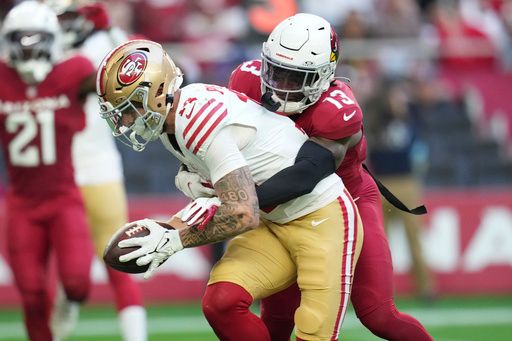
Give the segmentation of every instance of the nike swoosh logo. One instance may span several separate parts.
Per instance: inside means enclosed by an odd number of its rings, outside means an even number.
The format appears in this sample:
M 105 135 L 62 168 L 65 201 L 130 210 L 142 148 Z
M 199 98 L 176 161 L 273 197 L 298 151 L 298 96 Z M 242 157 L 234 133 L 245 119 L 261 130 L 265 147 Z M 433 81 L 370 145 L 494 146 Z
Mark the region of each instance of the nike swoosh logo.
M 344 121 L 348 121 L 349 120 L 356 114 L 356 110 L 355 110 L 349 115 L 348 116 L 345 112 L 343 116 Z
M 191 117 L 195 107 L 196 103 L 197 102 L 194 102 L 192 107 L 188 113 L 186 114 L 186 118 L 189 119 L 191 118 L 189 117 Z
M 330 218 L 324 218 L 326 219 L 318 220 L 319 221 L 313 220 L 312 219 L 311 224 L 314 228 L 315 227 L 321 224 L 329 219 Z

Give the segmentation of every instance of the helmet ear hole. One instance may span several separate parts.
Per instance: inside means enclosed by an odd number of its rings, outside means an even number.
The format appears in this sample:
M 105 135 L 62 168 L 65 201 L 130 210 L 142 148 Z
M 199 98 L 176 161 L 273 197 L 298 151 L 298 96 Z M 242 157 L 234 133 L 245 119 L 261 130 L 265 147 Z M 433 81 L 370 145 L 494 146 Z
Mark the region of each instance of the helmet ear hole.
M 161 83 L 158 89 L 157 89 L 155 97 L 158 97 L 162 95 L 163 93 L 164 87 L 164 83 Z

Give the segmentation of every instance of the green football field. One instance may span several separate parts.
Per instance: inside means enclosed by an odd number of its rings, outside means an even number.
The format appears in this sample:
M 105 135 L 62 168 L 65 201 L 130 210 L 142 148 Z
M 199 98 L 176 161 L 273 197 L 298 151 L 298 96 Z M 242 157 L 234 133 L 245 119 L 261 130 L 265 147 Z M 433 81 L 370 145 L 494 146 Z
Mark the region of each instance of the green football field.
M 427 307 L 413 300 L 400 299 L 397 304 L 400 309 L 419 318 L 436 340 L 445 341 L 499 341 L 512 340 L 512 296 L 499 297 L 482 297 L 472 298 L 462 297 L 442 298 Z M 149 341 L 155 341 L 167 340 L 193 341 L 217 340 L 202 316 L 199 304 L 197 302 L 187 304 L 157 305 L 148 306 Z M 117 328 L 117 322 L 114 310 L 110 307 L 83 307 L 78 325 L 70 341 L 102 341 L 121 340 Z M 10 310 L 0 310 L 0 341 L 9 340 L 26 340 L 19 310 Z M 360 341 L 379 339 L 366 331 L 356 318 L 353 311 L 349 310 L 343 326 L 343 330 L 341 340 Z

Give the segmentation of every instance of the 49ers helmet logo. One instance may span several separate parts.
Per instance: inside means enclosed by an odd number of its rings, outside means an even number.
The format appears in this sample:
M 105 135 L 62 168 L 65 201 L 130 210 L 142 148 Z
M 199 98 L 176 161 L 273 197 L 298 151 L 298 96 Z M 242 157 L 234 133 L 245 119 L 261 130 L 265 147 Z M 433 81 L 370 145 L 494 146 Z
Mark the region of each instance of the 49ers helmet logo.
M 130 54 L 122 61 L 120 66 L 118 70 L 118 74 L 117 76 L 119 83 L 126 86 L 131 84 L 135 82 L 143 73 L 147 65 L 147 58 L 145 54 L 137 51 Z

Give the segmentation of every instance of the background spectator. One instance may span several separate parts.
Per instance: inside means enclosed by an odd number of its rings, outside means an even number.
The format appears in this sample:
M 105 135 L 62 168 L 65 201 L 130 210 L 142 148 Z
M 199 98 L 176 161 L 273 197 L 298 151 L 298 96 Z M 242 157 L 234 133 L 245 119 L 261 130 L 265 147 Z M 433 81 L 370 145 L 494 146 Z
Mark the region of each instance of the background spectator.
M 425 169 L 424 165 L 426 161 L 426 148 L 419 135 L 419 119 L 411 109 L 410 91 L 412 87 L 407 80 L 399 80 L 392 83 L 385 82 L 376 96 L 368 104 L 365 119 L 365 124 L 369 150 L 369 164 L 375 175 L 401 200 L 405 203 L 416 206 L 421 202 L 423 186 L 419 171 Z M 412 261 L 411 273 L 413 274 L 417 296 L 428 302 L 435 297 L 434 281 L 426 264 L 420 240 L 422 225 L 421 217 L 404 212 L 399 210 L 387 201 L 383 199 L 384 213 L 387 229 L 396 220 L 404 226 Z

